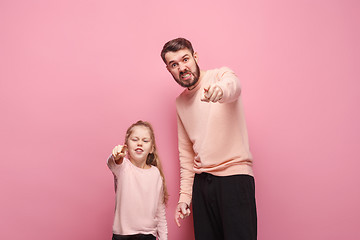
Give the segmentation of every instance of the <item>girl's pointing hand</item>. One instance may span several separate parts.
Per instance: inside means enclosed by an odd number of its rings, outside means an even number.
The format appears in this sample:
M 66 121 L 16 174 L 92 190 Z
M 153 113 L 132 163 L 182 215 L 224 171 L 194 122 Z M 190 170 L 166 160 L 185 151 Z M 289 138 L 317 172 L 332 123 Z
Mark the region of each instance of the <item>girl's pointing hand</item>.
M 112 151 L 112 155 L 114 156 L 115 160 L 121 160 L 125 157 L 126 153 L 127 147 L 126 145 L 118 145 L 114 147 Z

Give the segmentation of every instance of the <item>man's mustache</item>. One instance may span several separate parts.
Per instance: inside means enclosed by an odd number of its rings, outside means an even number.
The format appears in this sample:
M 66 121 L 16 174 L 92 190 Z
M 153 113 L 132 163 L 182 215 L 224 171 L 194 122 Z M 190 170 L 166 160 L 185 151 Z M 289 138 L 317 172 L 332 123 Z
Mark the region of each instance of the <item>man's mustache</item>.
M 188 73 L 192 74 L 193 73 L 188 70 L 187 70 L 183 72 L 180 72 L 180 76 L 181 76 Z

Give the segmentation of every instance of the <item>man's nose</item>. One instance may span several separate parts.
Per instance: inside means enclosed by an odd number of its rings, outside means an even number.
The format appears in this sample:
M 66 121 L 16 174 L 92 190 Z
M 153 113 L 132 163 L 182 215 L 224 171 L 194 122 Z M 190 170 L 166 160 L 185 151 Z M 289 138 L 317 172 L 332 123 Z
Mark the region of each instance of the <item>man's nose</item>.
M 186 65 L 182 63 L 179 63 L 179 71 L 182 72 L 186 70 Z

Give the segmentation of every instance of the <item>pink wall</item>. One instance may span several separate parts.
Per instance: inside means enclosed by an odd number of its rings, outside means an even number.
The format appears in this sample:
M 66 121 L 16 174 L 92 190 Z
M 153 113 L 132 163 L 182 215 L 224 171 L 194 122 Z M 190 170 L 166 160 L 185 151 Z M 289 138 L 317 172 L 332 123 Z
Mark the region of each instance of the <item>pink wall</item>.
M 241 79 L 252 151 L 255 157 L 255 167 L 259 224 L 259 239 L 267 240 L 342 239 L 360 239 L 359 224 L 360 211 L 359 168 L 360 129 L 359 96 L 360 58 L 359 1 L 334 0 L 292 1 L 279 0 L 271 1 L 185 1 L 49 1 L 1 0 L 0 5 L 0 168 L 0 239 L 85 239 L 89 240 L 110 239 L 114 205 L 113 177 L 104 163 L 114 145 L 122 143 L 125 129 L 133 122 L 139 119 L 151 121 L 154 126 L 171 197 L 167 211 L 170 240 L 193 239 L 191 218 L 185 221 L 179 230 L 172 219 L 179 186 L 175 110 L 174 99 L 181 90 L 166 71 L 159 55 L 164 41 L 180 36 L 190 38 L 199 54 L 201 68 L 206 69 L 226 65 L 235 70 Z

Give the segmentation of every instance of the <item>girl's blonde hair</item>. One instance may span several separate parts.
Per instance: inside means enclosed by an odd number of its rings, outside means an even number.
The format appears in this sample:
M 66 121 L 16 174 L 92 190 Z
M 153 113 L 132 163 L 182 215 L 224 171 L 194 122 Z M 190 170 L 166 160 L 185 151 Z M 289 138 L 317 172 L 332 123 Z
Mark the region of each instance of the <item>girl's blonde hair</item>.
M 127 144 L 129 138 L 132 133 L 134 127 L 139 126 L 143 126 L 149 129 L 150 134 L 152 142 L 153 150 L 153 152 L 148 154 L 146 162 L 147 165 L 152 165 L 158 168 L 161 176 L 162 177 L 163 189 L 163 202 L 166 204 L 168 200 L 169 195 L 168 194 L 164 175 L 161 164 L 158 154 L 157 149 L 154 132 L 152 125 L 148 122 L 139 120 L 128 128 L 125 137 L 125 144 Z

